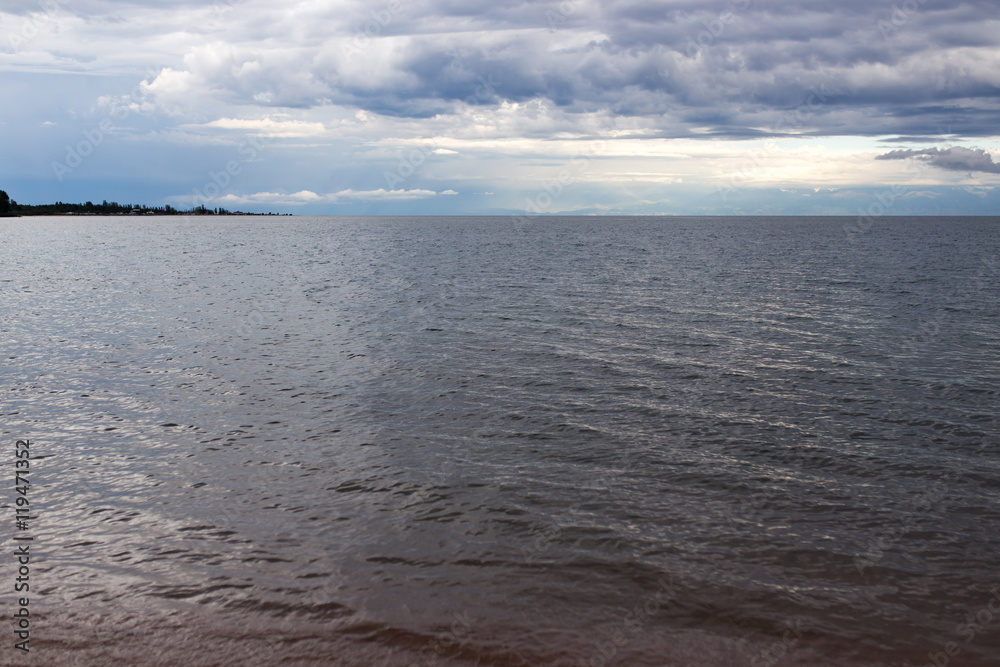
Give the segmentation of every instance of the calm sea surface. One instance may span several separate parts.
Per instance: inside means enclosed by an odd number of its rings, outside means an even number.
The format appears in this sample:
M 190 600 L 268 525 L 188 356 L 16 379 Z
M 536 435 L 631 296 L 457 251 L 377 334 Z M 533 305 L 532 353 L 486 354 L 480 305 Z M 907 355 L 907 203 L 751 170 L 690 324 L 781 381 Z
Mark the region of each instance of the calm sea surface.
M 0 220 L 0 462 L 11 473 L 16 439 L 30 438 L 32 455 L 31 663 L 66 665 L 877 665 L 999 665 L 1000 646 L 1000 218 L 887 218 L 858 226 L 853 218 L 371 218 L 227 218 L 28 218 Z M 0 663 L 28 663 L 12 649 L 14 558 L 0 558 Z M 0 490 L 5 554 L 14 551 L 13 477 Z

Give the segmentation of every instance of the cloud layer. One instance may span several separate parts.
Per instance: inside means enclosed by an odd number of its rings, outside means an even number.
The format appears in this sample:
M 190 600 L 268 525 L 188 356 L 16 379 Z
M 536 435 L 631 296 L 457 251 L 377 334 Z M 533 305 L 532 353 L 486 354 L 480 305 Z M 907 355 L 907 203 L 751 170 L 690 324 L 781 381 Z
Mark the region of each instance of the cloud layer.
M 290 194 L 263 192 L 246 195 L 227 194 L 211 200 L 221 206 L 257 204 L 297 206 L 322 202 L 335 202 L 347 200 L 376 201 L 401 201 L 426 199 L 442 196 L 453 196 L 459 194 L 452 190 L 438 192 L 420 189 L 408 190 L 391 190 L 380 189 L 366 191 L 344 190 L 333 193 L 319 194 L 306 190 Z M 184 198 L 177 198 L 178 203 L 186 203 Z
M 914 158 L 920 159 L 935 167 L 952 171 L 971 172 L 1000 173 L 1000 165 L 994 162 L 991 155 L 982 149 L 970 149 L 962 147 L 953 147 L 944 149 L 933 148 L 923 149 L 911 149 L 897 150 L 878 156 L 879 160 L 896 160 Z
M 146 90 L 167 108 L 203 105 L 205 98 L 250 106 L 305 108 L 338 104 L 383 114 L 421 118 L 455 111 L 460 105 L 493 106 L 504 100 L 521 104 L 540 99 L 572 113 L 602 110 L 616 116 L 639 117 L 660 134 L 741 136 L 774 133 L 783 115 L 803 104 L 812 91 L 825 91 L 797 132 L 858 135 L 959 133 L 971 135 L 994 135 L 1000 77 L 1000 5 L 987 1 L 954 3 L 937 0 L 912 0 L 899 6 L 865 1 L 729 0 L 725 2 L 560 0 L 500 7 L 484 0 L 390 0 L 383 5 L 360 2 L 326 3 L 223 0 L 174 4 L 38 0 L 8 3 L 3 67 L 55 67 L 85 71 L 120 66 L 122 31 L 136 35 L 137 57 L 161 66 Z M 57 50 L 52 41 L 68 32 L 80 38 Z
M 590 167 L 561 185 L 561 211 L 584 203 L 572 198 L 581 183 L 608 185 L 606 196 L 628 199 L 628 183 L 657 184 L 661 195 L 641 194 L 644 200 L 676 204 L 679 190 L 713 192 L 725 187 L 832 186 L 900 180 L 908 157 L 942 168 L 935 184 L 991 187 L 996 181 L 959 182 L 960 174 L 993 179 L 1000 121 L 1000 5 L 990 0 L 909 0 L 899 3 L 814 0 L 548 0 L 511 3 L 464 0 L 313 1 L 231 0 L 133 3 L 120 0 L 11 0 L 0 11 L 0 69 L 12 77 L 4 113 L 10 123 L 30 124 L 33 143 L 50 147 L 36 180 L 105 118 L 115 121 L 108 140 L 84 164 L 58 181 L 60 187 L 84 176 L 116 181 L 113 164 L 134 176 L 143 154 L 156 154 L 167 175 L 148 165 L 148 180 L 178 179 L 188 192 L 236 161 L 217 199 L 275 192 L 498 192 L 507 207 L 519 208 L 574 158 L 587 157 Z M 14 157 L 29 150 L 14 137 L 3 148 Z M 316 194 L 315 205 L 349 199 Z M 593 141 L 611 143 L 589 154 Z M 295 205 L 293 194 L 273 200 Z M 390 201 L 388 195 L 355 202 Z

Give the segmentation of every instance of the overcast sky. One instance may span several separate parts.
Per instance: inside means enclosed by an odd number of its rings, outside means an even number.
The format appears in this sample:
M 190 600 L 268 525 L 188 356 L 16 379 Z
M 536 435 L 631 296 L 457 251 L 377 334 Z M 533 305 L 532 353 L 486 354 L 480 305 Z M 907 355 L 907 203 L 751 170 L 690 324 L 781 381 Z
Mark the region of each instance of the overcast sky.
M 488 0 L 293 1 L 3 0 L 0 6 L 0 187 L 21 203 L 98 200 L 313 214 L 511 214 L 567 213 L 682 214 L 823 214 L 1000 213 L 1000 4 L 993 0 L 723 0 L 508 2 Z

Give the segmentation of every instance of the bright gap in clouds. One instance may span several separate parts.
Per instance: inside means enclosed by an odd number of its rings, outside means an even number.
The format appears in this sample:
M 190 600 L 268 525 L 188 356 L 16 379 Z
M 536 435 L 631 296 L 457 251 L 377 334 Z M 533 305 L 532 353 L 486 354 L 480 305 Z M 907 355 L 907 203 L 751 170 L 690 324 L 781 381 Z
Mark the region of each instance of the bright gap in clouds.
M 4 101 L 2 178 L 14 197 L 25 202 L 106 199 L 312 213 L 854 213 L 889 186 L 935 196 L 900 196 L 893 213 L 996 213 L 1000 175 L 986 165 L 999 161 L 1000 7 L 991 2 L 925 2 L 902 14 L 872 2 L 805 3 L 780 0 L 765 7 L 743 0 L 710 4 L 565 1 L 501 5 L 475 0 L 458 5 L 442 1 L 326 4 L 253 0 L 141 5 L 96 0 L 86 3 L 9 2 L 0 15 L 0 64 L 10 84 Z

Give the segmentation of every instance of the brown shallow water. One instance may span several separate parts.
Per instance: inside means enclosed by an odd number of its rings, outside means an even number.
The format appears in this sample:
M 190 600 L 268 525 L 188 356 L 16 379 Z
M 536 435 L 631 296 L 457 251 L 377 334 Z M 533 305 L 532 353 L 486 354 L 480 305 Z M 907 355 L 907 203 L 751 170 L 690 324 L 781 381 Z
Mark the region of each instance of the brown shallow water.
M 555 219 L 525 224 L 503 219 L 60 219 L 0 220 L 3 461 L 13 461 L 14 440 L 30 437 L 33 451 L 32 652 L 28 660 L 3 644 L 0 659 L 15 664 L 206 664 L 923 665 L 954 641 L 950 665 L 998 665 L 1000 615 L 990 612 L 1000 549 L 998 223 L 996 219 L 887 219 L 861 236 L 845 234 L 846 219 Z M 0 585 L 6 590 L 15 575 L 10 558 L 0 563 Z M 0 508 L 12 522 L 11 490 Z

